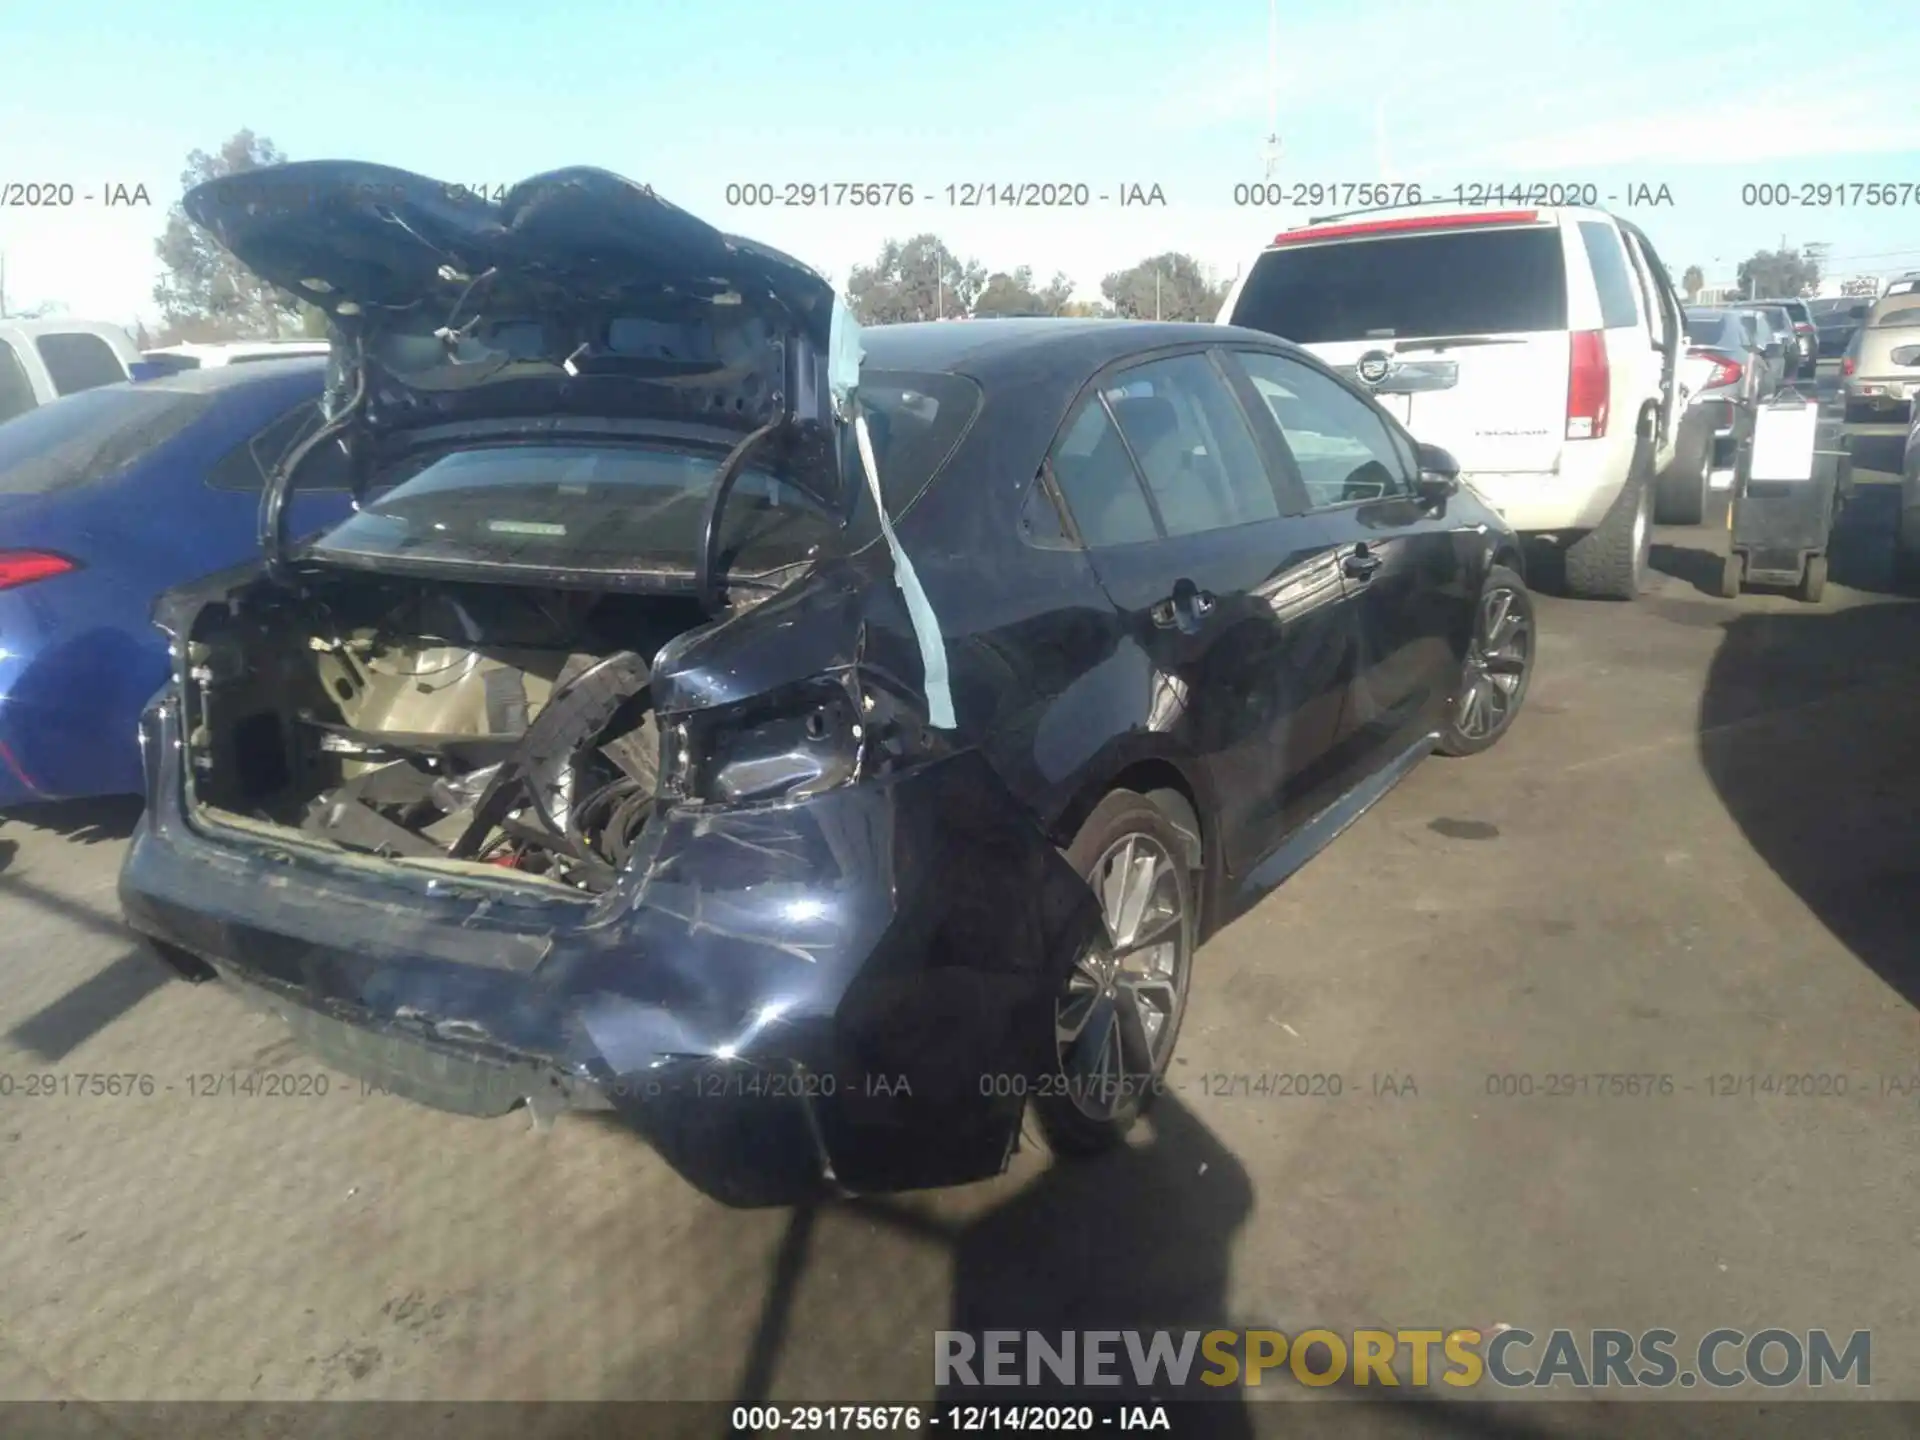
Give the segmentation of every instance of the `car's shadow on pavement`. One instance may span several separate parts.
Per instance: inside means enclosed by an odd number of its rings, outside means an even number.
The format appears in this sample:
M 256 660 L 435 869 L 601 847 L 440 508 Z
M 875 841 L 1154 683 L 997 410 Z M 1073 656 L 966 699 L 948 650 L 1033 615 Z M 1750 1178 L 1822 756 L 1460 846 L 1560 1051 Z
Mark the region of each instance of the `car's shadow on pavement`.
M 144 808 L 142 798 L 134 796 L 111 796 L 91 799 L 48 802 L 0 810 L 0 825 L 37 829 L 86 844 L 125 840 L 130 837 Z
M 1133 1143 L 1098 1157 L 1053 1159 L 1041 1173 L 999 1206 L 971 1219 L 949 1220 L 902 1199 L 875 1197 L 831 1201 L 870 1221 L 947 1249 L 954 1279 L 947 1328 L 968 1334 L 978 1346 L 984 1331 L 1038 1332 L 1057 1346 L 1063 1331 L 1200 1331 L 1233 1326 L 1227 1314 L 1230 1261 L 1236 1236 L 1252 1214 L 1255 1194 L 1248 1173 L 1230 1151 L 1175 1096 L 1162 1095 Z M 815 1207 L 801 1206 L 792 1214 L 733 1403 L 746 1406 L 766 1403 L 785 1338 L 789 1313 L 818 1222 Z M 1116 1338 L 1113 1347 L 1125 1383 L 1111 1386 L 937 1384 L 938 1407 L 1084 1403 L 1141 1403 L 1172 1398 L 1167 1386 L 1135 1387 L 1125 1350 Z M 1206 1433 L 1232 1437 L 1253 1435 L 1238 1387 L 1204 1387 L 1198 1377 L 1209 1368 L 1196 1351 L 1182 1396 L 1205 1403 Z M 978 1352 L 971 1359 L 975 1376 L 984 1375 Z
M 1738 614 L 1727 623 L 1702 696 L 1698 718 L 1701 762 L 1724 804 L 1758 854 L 1826 927 L 1911 1004 L 1920 1006 L 1920 784 L 1914 741 L 1920 721 L 1920 605 L 1881 602 L 1831 610 Z

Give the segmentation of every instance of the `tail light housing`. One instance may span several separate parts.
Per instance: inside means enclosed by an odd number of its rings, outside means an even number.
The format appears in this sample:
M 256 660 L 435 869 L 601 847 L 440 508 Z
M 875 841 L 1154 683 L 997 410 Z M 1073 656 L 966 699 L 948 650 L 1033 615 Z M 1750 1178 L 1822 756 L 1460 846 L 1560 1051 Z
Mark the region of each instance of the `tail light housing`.
M 1689 357 L 1709 361 L 1717 367 L 1702 388 L 1711 388 L 1738 384 L 1744 372 L 1744 366 L 1738 361 L 1717 351 L 1698 347 L 1688 350 Z
M 1571 332 L 1565 431 L 1567 440 L 1599 439 L 1605 436 L 1609 413 L 1610 391 L 1610 371 L 1604 330 Z
M 1840 373 L 1843 377 L 1854 375 L 1856 368 L 1856 362 L 1853 355 L 1847 354 L 1842 358 Z
M 73 571 L 79 568 L 77 563 L 66 557 L 52 552 L 32 550 L 0 550 L 0 592 Z

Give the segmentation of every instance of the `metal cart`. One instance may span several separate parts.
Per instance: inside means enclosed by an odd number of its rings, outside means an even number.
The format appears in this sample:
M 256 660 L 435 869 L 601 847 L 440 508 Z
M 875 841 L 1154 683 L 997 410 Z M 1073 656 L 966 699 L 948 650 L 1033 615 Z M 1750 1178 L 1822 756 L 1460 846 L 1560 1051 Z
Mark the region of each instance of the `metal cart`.
M 1790 388 L 1756 410 L 1754 420 L 1736 453 L 1735 480 L 1730 499 L 1730 547 L 1722 568 L 1720 594 L 1735 599 L 1744 588 L 1760 585 L 1789 588 L 1802 602 L 1817 603 L 1824 594 L 1828 568 L 1828 548 L 1833 527 L 1852 490 L 1851 457 L 1837 421 L 1820 415 L 1818 402 Z

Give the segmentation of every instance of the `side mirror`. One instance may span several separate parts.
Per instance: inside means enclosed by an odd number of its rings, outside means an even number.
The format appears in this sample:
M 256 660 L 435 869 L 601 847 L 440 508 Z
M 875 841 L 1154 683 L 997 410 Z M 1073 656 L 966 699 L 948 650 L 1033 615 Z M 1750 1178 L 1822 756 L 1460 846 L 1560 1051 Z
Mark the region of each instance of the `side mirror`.
M 1440 505 L 1460 492 L 1460 463 L 1443 447 L 1420 441 L 1415 448 L 1419 473 L 1417 487 L 1420 500 L 1429 505 Z

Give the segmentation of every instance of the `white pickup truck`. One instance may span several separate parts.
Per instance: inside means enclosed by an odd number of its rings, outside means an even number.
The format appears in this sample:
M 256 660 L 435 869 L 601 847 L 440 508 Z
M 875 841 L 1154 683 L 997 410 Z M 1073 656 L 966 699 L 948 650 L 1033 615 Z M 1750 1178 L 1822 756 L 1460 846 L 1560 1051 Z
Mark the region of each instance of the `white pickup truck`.
M 125 328 L 108 323 L 56 317 L 41 319 L 0 319 L 0 421 L 5 421 L 67 394 L 131 379 L 131 367 L 139 358 L 139 351 Z

